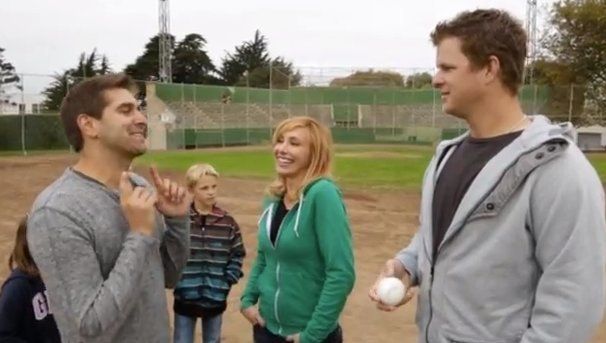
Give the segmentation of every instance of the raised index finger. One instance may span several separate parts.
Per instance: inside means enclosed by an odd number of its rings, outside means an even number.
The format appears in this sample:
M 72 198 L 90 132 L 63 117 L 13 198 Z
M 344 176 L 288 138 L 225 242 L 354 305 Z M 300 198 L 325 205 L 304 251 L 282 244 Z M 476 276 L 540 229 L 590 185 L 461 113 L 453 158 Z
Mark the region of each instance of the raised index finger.
M 155 186 L 158 190 L 163 192 L 165 188 L 163 184 L 163 181 L 155 165 L 150 166 L 150 174 L 152 178 L 153 182 Z

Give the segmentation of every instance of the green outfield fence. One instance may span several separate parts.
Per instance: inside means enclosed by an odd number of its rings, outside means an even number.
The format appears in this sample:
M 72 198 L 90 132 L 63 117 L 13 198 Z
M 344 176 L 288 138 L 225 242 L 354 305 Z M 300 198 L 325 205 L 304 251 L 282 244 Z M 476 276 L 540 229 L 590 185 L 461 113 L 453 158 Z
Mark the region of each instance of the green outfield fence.
M 170 84 L 147 82 L 147 111 L 151 118 L 159 118 L 154 125 L 150 125 L 150 139 L 152 149 L 186 149 L 203 147 L 266 144 L 270 141 L 272 130 L 281 120 L 292 116 L 307 115 L 316 118 L 331 128 L 335 143 L 374 144 L 433 144 L 440 140 L 454 137 L 466 131 L 466 123 L 453 117 L 442 114 L 440 94 L 430 88 L 416 89 L 400 87 L 334 87 L 322 86 L 292 87 L 288 89 L 269 89 L 202 85 Z M 7 109 L 6 105 L 0 108 L 0 151 L 20 151 L 24 154 L 32 150 L 69 149 L 58 114 L 42 114 L 46 110 L 39 105 L 19 105 L 17 100 Z M 555 121 L 575 120 L 585 115 L 584 87 L 574 86 L 541 86 L 532 85 L 521 88 L 520 99 L 526 113 L 546 113 Z M 17 99 L 27 99 L 37 94 L 17 94 Z M 37 78 L 32 77 L 25 84 L 36 84 Z M 46 78 L 38 83 L 46 84 Z
M 285 118 L 303 115 L 315 117 L 331 128 L 335 142 L 365 144 L 384 143 L 431 144 L 442 139 L 455 137 L 466 130 L 466 126 L 462 120 L 442 114 L 440 94 L 432 89 L 411 89 L 391 87 L 299 87 L 273 90 L 243 87 L 173 84 L 155 84 L 154 94 L 165 104 L 163 116 L 168 128 L 166 132 L 166 149 L 194 148 L 208 146 L 223 146 L 261 144 L 270 141 L 272 128 Z M 548 87 L 526 86 L 520 91 L 520 98 L 526 113 L 540 113 L 548 101 L 550 93 Z

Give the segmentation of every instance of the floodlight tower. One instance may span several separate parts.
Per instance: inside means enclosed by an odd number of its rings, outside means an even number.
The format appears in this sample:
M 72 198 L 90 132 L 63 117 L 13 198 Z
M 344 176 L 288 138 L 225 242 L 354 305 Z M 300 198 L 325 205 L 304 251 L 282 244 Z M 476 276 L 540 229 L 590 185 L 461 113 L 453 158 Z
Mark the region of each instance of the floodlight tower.
M 525 30 L 526 28 L 528 44 L 527 45 L 527 54 L 526 58 L 525 79 L 527 78 L 529 84 L 533 84 L 534 70 L 534 63 L 536 60 L 538 52 L 537 29 L 537 0 L 527 0 Z
M 172 82 L 171 53 L 170 19 L 169 12 L 169 0 L 159 0 L 159 71 L 158 73 L 160 81 L 170 83 Z

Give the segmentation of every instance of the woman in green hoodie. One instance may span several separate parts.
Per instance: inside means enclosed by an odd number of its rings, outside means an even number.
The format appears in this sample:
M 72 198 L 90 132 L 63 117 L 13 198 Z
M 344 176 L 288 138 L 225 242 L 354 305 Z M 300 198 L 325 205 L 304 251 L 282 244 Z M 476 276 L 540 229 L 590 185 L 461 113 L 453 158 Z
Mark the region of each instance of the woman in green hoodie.
M 353 288 L 355 277 L 351 232 L 341 193 L 330 177 L 332 141 L 330 131 L 311 117 L 293 117 L 282 122 L 277 126 L 272 140 L 277 178 L 268 188 L 268 196 L 264 202 L 264 210 L 259 220 L 258 241 L 258 253 L 241 300 L 241 312 L 253 325 L 254 343 L 294 342 L 309 343 L 336 343 L 344 341 L 338 321 L 348 296 Z

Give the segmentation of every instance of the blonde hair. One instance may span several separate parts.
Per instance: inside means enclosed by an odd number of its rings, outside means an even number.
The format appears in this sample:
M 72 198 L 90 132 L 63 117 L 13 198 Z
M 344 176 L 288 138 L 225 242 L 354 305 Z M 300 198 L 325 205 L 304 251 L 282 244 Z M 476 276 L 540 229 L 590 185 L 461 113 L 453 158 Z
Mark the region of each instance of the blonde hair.
M 312 181 L 318 178 L 331 176 L 332 158 L 332 136 L 329 129 L 315 119 L 307 116 L 298 116 L 284 120 L 277 125 L 272 138 L 272 145 L 275 145 L 280 138 L 286 133 L 298 128 L 305 128 L 309 130 L 310 138 L 310 156 L 311 160 L 300 188 L 295 191 L 298 197 L 302 189 Z M 269 186 L 267 190 L 268 194 L 275 197 L 282 197 L 286 191 L 285 179 L 279 175 Z
M 186 175 L 186 183 L 187 187 L 191 188 L 195 187 L 195 186 L 202 176 L 208 175 L 210 176 L 219 177 L 219 173 L 216 171 L 212 165 L 204 163 L 200 163 L 202 164 L 197 164 L 193 165 L 187 170 Z

